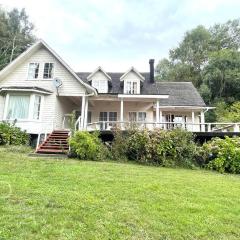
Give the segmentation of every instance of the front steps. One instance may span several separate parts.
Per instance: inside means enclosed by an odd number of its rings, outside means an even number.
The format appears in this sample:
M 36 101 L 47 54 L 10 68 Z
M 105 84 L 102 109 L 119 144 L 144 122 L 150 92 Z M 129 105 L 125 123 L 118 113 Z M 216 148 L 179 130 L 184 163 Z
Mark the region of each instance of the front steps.
M 47 138 L 37 149 L 35 153 L 42 154 L 66 154 L 68 151 L 69 150 L 69 146 L 67 140 L 69 136 L 69 131 L 65 130 L 54 130 Z

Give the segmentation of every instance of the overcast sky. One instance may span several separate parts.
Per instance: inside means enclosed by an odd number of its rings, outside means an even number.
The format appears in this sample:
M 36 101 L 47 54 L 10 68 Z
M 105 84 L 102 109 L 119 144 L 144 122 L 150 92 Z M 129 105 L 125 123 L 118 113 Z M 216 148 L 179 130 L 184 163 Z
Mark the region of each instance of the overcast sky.
M 228 20 L 240 17 L 240 0 L 40 0 L 0 0 L 0 5 L 5 8 L 9 9 L 13 7 L 21 8 L 25 8 L 36 28 L 35 32 L 38 37 L 44 39 L 75 71 L 93 71 L 97 66 L 101 66 L 107 71 L 126 71 L 129 67 L 134 66 L 141 71 L 147 71 L 149 67 L 148 62 L 149 58 L 155 58 L 156 62 L 161 58 L 167 56 L 170 48 L 176 47 L 183 37 L 185 32 L 201 24 L 207 27 L 215 23 L 224 22 Z

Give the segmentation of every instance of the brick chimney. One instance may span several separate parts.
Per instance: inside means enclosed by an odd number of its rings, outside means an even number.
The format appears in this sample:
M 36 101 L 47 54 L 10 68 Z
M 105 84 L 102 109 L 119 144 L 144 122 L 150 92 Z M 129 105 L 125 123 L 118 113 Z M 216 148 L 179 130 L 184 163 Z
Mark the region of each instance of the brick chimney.
M 150 67 L 150 83 L 154 83 L 154 59 L 150 59 L 149 61 Z

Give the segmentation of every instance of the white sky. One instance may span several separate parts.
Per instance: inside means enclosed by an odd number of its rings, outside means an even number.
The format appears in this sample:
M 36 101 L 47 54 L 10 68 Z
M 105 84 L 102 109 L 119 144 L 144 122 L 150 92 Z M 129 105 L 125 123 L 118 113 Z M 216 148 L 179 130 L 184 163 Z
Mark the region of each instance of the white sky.
M 170 48 L 176 47 L 183 37 L 185 31 L 189 30 L 201 24 L 207 27 L 216 23 L 223 22 L 240 17 L 240 0 L 147 0 L 43 0 L 39 1 L 29 0 L 0 0 L 0 5 L 8 10 L 14 7 L 21 8 L 25 8 L 27 13 L 34 24 L 36 28 L 35 32 L 38 37 L 44 39 L 75 71 L 93 71 L 96 67 L 101 66 L 107 71 L 126 71 L 129 67 L 134 66 L 140 71 L 148 71 L 149 67 L 148 60 L 155 57 L 157 63 L 162 57 L 166 57 Z

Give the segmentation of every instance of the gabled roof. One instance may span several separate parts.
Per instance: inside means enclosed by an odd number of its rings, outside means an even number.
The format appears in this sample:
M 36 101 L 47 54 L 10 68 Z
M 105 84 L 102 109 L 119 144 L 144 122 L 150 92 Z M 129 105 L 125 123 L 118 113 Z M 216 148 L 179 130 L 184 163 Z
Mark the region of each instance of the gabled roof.
M 55 58 L 65 67 L 72 76 L 78 80 L 81 84 L 85 86 L 88 91 L 97 94 L 96 90 L 92 87 L 84 82 L 69 66 L 50 46 L 44 41 L 41 39 L 34 44 L 21 54 L 13 61 L 9 64 L 2 70 L 0 72 L 0 80 L 13 70 L 14 68 L 24 60 L 31 56 L 34 53 L 41 47 L 45 47 L 48 51 L 52 53 Z
M 150 76 L 149 72 L 141 72 L 141 74 L 145 79 L 141 87 L 141 95 L 169 95 L 169 98 L 160 100 L 160 106 L 195 106 L 204 107 L 206 106 L 203 100 L 197 90 L 191 82 L 160 82 L 150 83 Z M 121 76 L 125 73 L 121 72 L 106 72 L 112 78 L 112 83 L 109 87 L 109 94 L 123 94 L 123 87 L 120 80 Z M 77 72 L 77 75 L 84 81 L 88 83 L 87 76 L 92 73 L 88 72 Z
M 132 71 L 136 73 L 138 75 L 136 76 L 140 76 L 138 77 L 142 80 L 140 81 L 144 81 L 145 80 L 144 76 L 142 76 L 140 72 L 139 72 L 133 67 L 132 67 L 127 71 L 120 77 L 120 81 L 123 81 L 124 77 Z
M 93 76 L 99 71 L 100 71 L 111 81 L 112 80 L 110 76 L 99 66 L 99 67 L 90 74 L 90 75 L 86 78 L 90 81 Z

